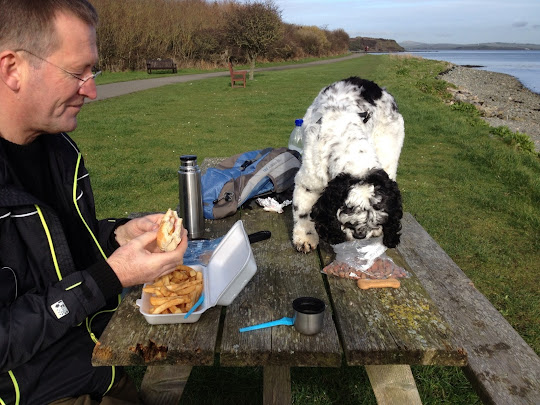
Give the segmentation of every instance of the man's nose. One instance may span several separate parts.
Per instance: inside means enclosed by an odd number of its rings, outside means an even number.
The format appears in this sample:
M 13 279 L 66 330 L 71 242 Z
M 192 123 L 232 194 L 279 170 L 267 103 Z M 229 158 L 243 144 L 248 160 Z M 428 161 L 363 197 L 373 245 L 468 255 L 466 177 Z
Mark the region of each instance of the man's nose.
M 83 95 L 83 96 L 93 100 L 97 97 L 97 87 L 95 81 L 96 80 L 92 78 L 83 83 L 79 90 L 79 94 Z

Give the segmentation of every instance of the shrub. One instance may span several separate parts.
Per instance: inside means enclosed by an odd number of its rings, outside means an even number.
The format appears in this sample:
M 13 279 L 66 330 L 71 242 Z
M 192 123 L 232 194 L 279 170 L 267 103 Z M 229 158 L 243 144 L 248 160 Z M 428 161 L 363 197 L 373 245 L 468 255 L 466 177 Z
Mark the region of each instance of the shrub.
M 329 51 L 330 47 L 330 43 L 327 38 L 323 30 L 317 27 L 313 26 L 304 26 L 298 28 L 295 35 L 300 46 L 308 55 L 319 56 L 325 55 Z
M 478 109 L 472 104 L 463 102 L 457 102 L 453 104 L 452 103 L 451 107 L 453 110 L 465 113 L 475 117 L 479 117 L 480 113 Z
M 242 3 L 237 0 L 212 1 L 206 0 L 91 0 L 100 15 L 100 23 L 97 28 L 99 67 L 105 71 L 145 70 L 145 59 L 170 58 L 181 61 L 183 67 L 221 63 L 224 67 L 226 57 L 231 55 L 243 63 L 249 59 L 246 50 L 250 51 L 252 59 L 255 51 L 260 59 L 273 60 L 297 59 L 312 56 L 328 56 L 348 51 L 349 35 L 342 29 L 330 31 L 312 27 L 301 27 L 283 22 L 278 8 L 272 0 L 259 0 Z M 231 26 L 230 15 L 240 16 L 236 37 L 244 36 L 237 41 L 227 41 Z M 269 32 L 276 32 L 273 38 L 267 38 Z M 258 25 L 252 26 L 253 20 Z
M 518 150 L 528 153 L 533 154 L 537 154 L 540 158 L 540 154 L 535 153 L 535 147 L 534 143 L 527 134 L 518 132 L 514 132 L 510 130 L 507 126 L 499 126 L 491 129 L 491 133 L 501 138 L 504 142 Z

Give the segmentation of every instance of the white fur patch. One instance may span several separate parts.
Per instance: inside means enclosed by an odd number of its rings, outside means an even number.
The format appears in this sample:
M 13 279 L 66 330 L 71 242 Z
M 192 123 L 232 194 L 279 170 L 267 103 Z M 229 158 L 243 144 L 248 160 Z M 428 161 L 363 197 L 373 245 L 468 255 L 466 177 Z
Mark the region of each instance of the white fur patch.
M 303 160 L 302 165 L 295 178 L 295 188 L 293 196 L 293 243 L 299 251 L 308 252 L 316 247 L 319 238 L 315 234 L 315 227 L 310 215 L 312 208 L 330 181 L 342 173 L 349 174 L 355 178 L 362 179 L 374 170 L 383 169 L 392 180 L 396 179 L 398 162 L 404 138 L 404 121 L 398 111 L 393 97 L 383 89 L 381 98 L 374 97 L 373 103 L 362 97 L 364 89 L 355 84 L 364 82 L 347 79 L 333 84 L 322 90 L 307 110 L 303 120 L 304 141 Z M 352 188 L 345 202 L 347 209 L 327 214 L 336 216 L 343 225 L 342 229 L 348 240 L 355 237 L 355 231 L 349 228 L 354 224 L 358 224 L 356 234 L 357 238 L 361 230 L 366 232 L 367 237 L 382 235 L 382 227 L 376 222 L 383 220 L 385 213 L 374 210 L 372 205 L 377 203 L 373 185 L 359 185 Z
M 365 184 L 352 187 L 345 202 L 347 207 L 356 207 L 357 210 L 367 210 L 371 208 L 372 202 L 373 200 L 377 200 L 374 190 L 374 186 L 371 184 Z

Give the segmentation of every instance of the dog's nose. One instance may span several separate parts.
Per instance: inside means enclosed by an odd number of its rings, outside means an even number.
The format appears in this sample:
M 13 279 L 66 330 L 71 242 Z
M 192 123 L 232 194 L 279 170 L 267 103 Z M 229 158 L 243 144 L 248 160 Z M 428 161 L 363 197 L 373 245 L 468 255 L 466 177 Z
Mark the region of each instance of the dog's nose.
M 367 233 L 364 231 L 355 231 L 353 234 L 355 239 L 362 239 L 366 238 Z
M 358 228 L 358 224 L 357 224 L 349 222 L 342 224 L 342 230 L 346 235 L 350 235 L 352 238 L 357 239 L 363 239 L 365 238 L 367 233 L 366 232 L 363 228 Z

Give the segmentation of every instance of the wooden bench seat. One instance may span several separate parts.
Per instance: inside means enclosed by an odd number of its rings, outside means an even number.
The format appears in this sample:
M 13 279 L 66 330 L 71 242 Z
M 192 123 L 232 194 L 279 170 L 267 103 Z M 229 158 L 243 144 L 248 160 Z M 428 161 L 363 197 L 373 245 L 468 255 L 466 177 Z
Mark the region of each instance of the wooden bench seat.
M 172 73 L 177 73 L 177 64 L 171 59 L 156 59 L 152 60 L 148 60 L 146 61 L 147 71 L 150 75 L 152 71 L 153 70 L 172 70 Z
M 463 370 L 485 403 L 505 405 L 512 404 L 540 404 L 540 358 L 484 295 L 475 288 L 473 283 L 421 226 L 411 214 L 406 213 L 402 221 L 403 229 L 402 241 L 397 249 L 420 281 L 452 329 L 459 344 L 463 345 L 468 354 L 468 363 Z

